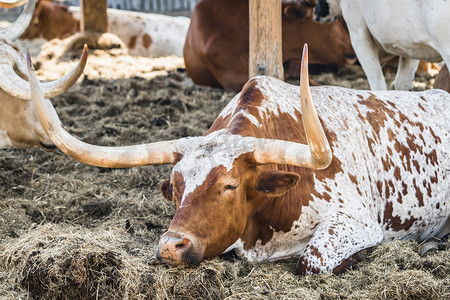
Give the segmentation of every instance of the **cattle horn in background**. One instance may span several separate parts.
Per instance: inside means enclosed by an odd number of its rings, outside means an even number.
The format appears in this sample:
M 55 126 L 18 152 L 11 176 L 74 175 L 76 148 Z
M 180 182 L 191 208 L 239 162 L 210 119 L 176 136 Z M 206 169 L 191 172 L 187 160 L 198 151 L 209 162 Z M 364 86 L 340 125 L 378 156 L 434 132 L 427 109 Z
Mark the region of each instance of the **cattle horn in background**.
M 12 96 L 22 99 L 28 100 L 31 99 L 30 87 L 28 81 L 22 78 L 20 75 L 26 77 L 27 71 L 26 62 L 23 57 L 14 46 L 7 43 L 3 43 L 0 52 L 0 73 L 3 77 L 0 81 L 0 88 Z M 40 87 L 45 98 L 53 97 L 61 94 L 70 88 L 77 80 L 83 72 L 87 59 L 87 48 L 84 48 L 82 55 L 78 64 L 72 71 L 61 78 L 52 82 L 40 83 Z
M 267 140 L 267 142 L 257 144 L 257 148 L 255 152 L 255 160 L 260 164 L 284 164 L 293 165 L 315 169 L 324 169 L 331 163 L 332 157 L 332 152 L 313 104 L 310 92 L 308 70 L 308 49 L 306 43 L 303 50 L 301 69 L 300 84 L 301 107 L 303 119 L 308 145 L 278 140 Z
M 0 31 L 0 37 L 13 41 L 17 39 L 26 30 L 30 23 L 32 17 L 36 2 L 36 0 L 30 0 L 25 7 L 21 14 L 15 22 L 9 27 Z M 15 6 L 18 6 L 24 3 L 23 1 L 19 1 L 23 2 Z M 4 6 L 0 4 L 0 7 L 7 7 L 9 6 Z M 7 2 L 13 2 L 12 0 Z M 14 5 L 9 7 L 15 7 Z
M 14 97 L 27 100 L 31 99 L 30 86 L 26 79 L 28 73 L 25 59 L 15 44 L 10 43 L 23 33 L 28 26 L 35 4 L 35 0 L 30 0 L 19 18 L 7 29 L 0 31 L 0 38 L 5 38 L 6 40 L 1 41 L 0 54 L 0 73 L 2 77 L 0 81 L 0 89 Z M 61 78 L 52 82 L 44 83 L 40 84 L 44 97 L 48 98 L 56 96 L 63 93 L 72 86 L 83 72 L 87 58 L 87 49 L 84 49 L 79 63 L 72 71 Z

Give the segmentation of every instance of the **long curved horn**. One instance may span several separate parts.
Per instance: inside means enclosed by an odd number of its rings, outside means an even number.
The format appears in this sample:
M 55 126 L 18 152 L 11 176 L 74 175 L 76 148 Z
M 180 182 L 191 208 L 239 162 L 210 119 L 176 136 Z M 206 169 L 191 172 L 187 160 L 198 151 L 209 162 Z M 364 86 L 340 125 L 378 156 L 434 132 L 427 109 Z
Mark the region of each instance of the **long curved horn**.
M 271 164 L 271 163 L 292 165 L 315 169 L 324 169 L 331 163 L 332 157 L 332 152 L 313 104 L 309 87 L 308 64 L 308 49 L 306 44 L 304 45 L 301 70 L 300 91 L 302 114 L 304 127 L 306 134 L 308 145 L 285 141 L 265 139 L 256 139 L 256 149 L 254 153 L 254 157 L 257 163 L 262 164 Z
M 0 74 L 3 74 L 3 78 L 0 81 L 0 88 L 9 94 L 20 99 L 30 100 L 31 98 L 30 86 L 28 82 L 17 75 L 13 67 L 17 65 L 19 70 L 26 69 L 26 66 L 19 67 L 20 63 L 23 63 L 20 58 L 21 57 L 14 59 L 14 53 L 9 53 L 6 51 L 7 47 L 4 47 L 5 51 L 0 50 Z M 85 45 L 80 61 L 74 69 L 63 77 L 55 81 L 44 83 L 40 83 L 39 85 L 45 98 L 50 98 L 61 94 L 70 88 L 77 80 L 83 72 L 87 59 L 87 46 Z
M 121 147 L 111 147 L 97 146 L 85 143 L 75 138 L 62 128 L 58 119 L 56 112 L 51 104 L 47 104 L 40 90 L 37 79 L 33 71 L 31 60 L 27 52 L 27 61 L 29 73 L 29 79 L 32 97 L 35 104 L 42 125 L 47 134 L 55 145 L 63 152 L 69 156 L 83 163 L 96 166 L 104 167 L 122 168 L 155 164 L 173 164 L 176 158 L 178 140 L 174 140 L 147 144 Z
M 0 31 L 0 37 L 13 41 L 20 37 L 23 33 L 28 27 L 32 18 L 33 13 L 36 2 L 36 0 L 29 0 L 27 4 L 21 14 L 15 22 L 9 27 Z

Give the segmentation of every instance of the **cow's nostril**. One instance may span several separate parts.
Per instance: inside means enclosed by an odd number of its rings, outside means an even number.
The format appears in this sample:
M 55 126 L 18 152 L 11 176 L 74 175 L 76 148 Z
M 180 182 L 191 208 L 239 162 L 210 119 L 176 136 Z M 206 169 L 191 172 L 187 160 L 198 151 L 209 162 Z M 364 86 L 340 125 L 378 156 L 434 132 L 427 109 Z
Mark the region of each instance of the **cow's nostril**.
M 185 248 L 189 246 L 190 242 L 190 240 L 189 239 L 185 237 L 181 242 L 175 245 L 175 248 L 178 250 L 182 250 L 180 249 Z

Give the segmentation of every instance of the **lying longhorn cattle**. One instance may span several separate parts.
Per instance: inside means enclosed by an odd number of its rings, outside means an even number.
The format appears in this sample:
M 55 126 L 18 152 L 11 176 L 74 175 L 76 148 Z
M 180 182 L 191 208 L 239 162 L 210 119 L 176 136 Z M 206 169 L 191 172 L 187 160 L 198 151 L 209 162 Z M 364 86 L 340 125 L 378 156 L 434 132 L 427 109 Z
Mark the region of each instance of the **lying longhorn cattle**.
M 35 4 L 35 0 L 30 0 L 24 10 L 17 20 L 10 27 L 0 31 L 0 141 L 0 148 L 15 147 L 37 147 L 54 148 L 53 144 L 40 124 L 34 103 L 30 101 L 31 97 L 29 85 L 27 81 L 28 74 L 26 63 L 26 59 L 23 53 L 12 41 L 22 34 L 30 21 Z M 53 82 L 45 83 L 41 84 L 41 88 L 45 97 L 53 97 L 62 93 L 72 86 L 82 73 L 86 62 L 87 52 L 85 48 L 81 61 L 73 71 L 62 78 Z
M 170 179 L 161 185 L 162 194 L 176 205 L 176 212 L 168 231 L 161 237 L 156 256 L 163 261 L 176 264 L 184 263 L 197 264 L 204 259 L 210 259 L 229 249 L 236 249 L 238 255 L 252 262 L 299 256 L 298 273 L 338 272 L 343 270 L 351 256 L 362 249 L 390 240 L 411 238 L 423 239 L 429 236 L 442 237 L 450 232 L 449 202 L 450 192 L 449 164 L 450 94 L 439 90 L 420 92 L 372 92 L 325 86 L 308 89 L 307 54 L 305 50 L 300 88 L 270 77 L 260 76 L 251 79 L 221 113 L 205 136 L 124 147 L 98 147 L 81 142 L 62 129 L 55 118 L 56 113 L 45 103 L 29 64 L 32 94 L 43 126 L 60 150 L 81 162 L 104 167 L 126 167 L 155 164 L 174 164 Z M 315 99 L 319 119 L 311 99 Z
M 446 65 L 444 65 L 436 77 L 434 86 L 433 87 L 433 88 L 446 90 L 446 91 L 450 93 L 450 75 L 448 69 Z
M 191 24 L 187 33 L 183 53 L 187 72 L 196 84 L 218 87 L 222 87 L 228 90 L 240 91 L 248 79 L 249 59 L 249 14 L 248 1 L 234 0 L 202 0 L 197 3 L 191 17 Z M 312 6 L 304 1 L 287 2 L 282 1 L 282 50 L 285 79 L 298 78 L 300 62 L 301 45 L 308 42 L 313 60 L 309 63 L 324 67 L 330 65 L 334 67 L 355 62 L 355 55 L 351 46 L 350 40 L 344 21 L 331 24 L 318 24 L 312 21 Z
M 450 23 L 449 19 L 450 7 L 450 1 L 434 0 L 427 1 L 415 0 L 392 1 L 388 0 L 363 0 L 359 1 L 345 0 L 319 0 L 314 11 L 314 19 L 321 22 L 330 22 L 337 16 L 342 14 L 347 24 L 353 46 L 359 61 L 367 77 L 372 90 L 386 90 L 386 84 L 380 64 L 379 56 L 396 55 L 400 57 L 395 83 L 395 90 L 411 90 L 415 72 L 419 63 L 419 59 L 424 61 L 433 62 L 444 60 L 446 64 L 450 65 Z
M 128 47 L 128 54 L 135 56 L 158 56 L 173 55 L 182 56 L 183 47 L 190 20 L 185 17 L 175 17 L 158 14 L 154 14 L 113 9 L 108 9 L 107 14 L 108 28 L 109 32 L 118 36 Z M 69 7 L 55 3 L 49 0 L 39 0 L 33 17 L 33 21 L 21 37 L 25 39 L 31 39 L 37 37 L 42 37 L 48 40 L 55 38 L 65 38 L 79 31 L 80 29 L 81 12 L 79 7 Z

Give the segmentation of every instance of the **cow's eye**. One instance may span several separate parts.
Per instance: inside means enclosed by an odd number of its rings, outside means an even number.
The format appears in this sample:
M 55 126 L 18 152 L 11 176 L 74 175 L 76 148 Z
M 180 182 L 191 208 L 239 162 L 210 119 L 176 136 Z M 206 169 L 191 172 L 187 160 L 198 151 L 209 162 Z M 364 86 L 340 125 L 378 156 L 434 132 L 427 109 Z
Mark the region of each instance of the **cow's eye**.
M 225 190 L 236 190 L 238 186 L 228 185 L 226 185 L 224 189 Z

